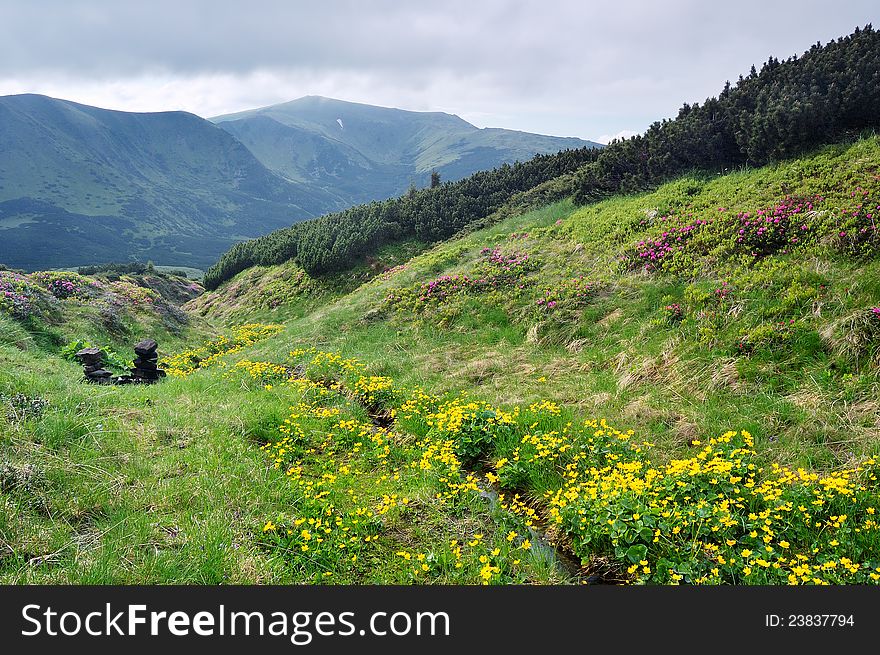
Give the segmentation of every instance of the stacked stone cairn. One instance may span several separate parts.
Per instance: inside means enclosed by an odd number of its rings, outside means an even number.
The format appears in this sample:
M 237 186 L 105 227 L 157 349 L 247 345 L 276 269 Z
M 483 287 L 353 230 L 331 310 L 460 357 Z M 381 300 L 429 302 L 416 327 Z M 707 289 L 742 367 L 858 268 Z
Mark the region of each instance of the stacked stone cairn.
M 74 354 L 84 367 L 85 380 L 91 383 L 102 384 L 112 383 L 113 381 L 111 372 L 103 368 L 104 364 L 104 354 L 102 350 L 98 348 L 85 348 Z
M 133 348 L 137 357 L 134 359 L 130 377 L 132 382 L 151 383 L 155 382 L 166 375 L 165 371 L 158 368 L 157 342 L 151 339 L 147 339 L 137 343 Z
M 151 339 L 147 339 L 137 343 L 134 348 L 136 356 L 129 375 L 113 376 L 111 372 L 104 369 L 104 352 L 98 348 L 85 348 L 76 353 L 77 358 L 83 366 L 86 381 L 99 384 L 121 384 L 144 383 L 151 384 L 166 376 L 166 372 L 158 367 L 157 342 Z

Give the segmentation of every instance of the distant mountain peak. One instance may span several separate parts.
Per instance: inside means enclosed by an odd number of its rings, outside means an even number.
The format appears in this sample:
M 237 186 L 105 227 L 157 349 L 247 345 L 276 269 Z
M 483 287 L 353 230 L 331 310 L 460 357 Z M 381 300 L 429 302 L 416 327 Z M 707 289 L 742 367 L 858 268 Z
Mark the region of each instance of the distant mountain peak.
M 27 268 L 81 265 L 144 256 L 163 264 L 204 266 L 234 243 L 307 218 L 404 193 L 411 185 L 426 186 L 434 169 L 448 182 L 480 171 L 562 149 L 589 146 L 590 142 L 497 129 L 479 129 L 457 116 L 441 112 L 418 112 L 313 96 L 207 120 L 183 111 L 136 113 L 99 108 L 36 94 L 0 97 L 0 263 Z
M 421 184 L 430 170 L 437 170 L 445 181 L 454 181 L 477 171 L 565 149 L 584 147 L 602 147 L 596 143 L 573 138 L 546 136 L 498 128 L 478 128 L 455 114 L 404 110 L 311 95 L 287 102 L 216 117 L 211 120 L 246 144 L 266 166 L 288 179 L 305 180 L 310 174 L 327 175 L 328 185 L 341 176 L 359 178 L 368 187 L 385 189 L 379 196 L 355 194 L 359 202 L 401 193 L 412 183 Z M 276 123 L 270 126 L 260 120 L 267 118 Z M 286 136 L 279 124 L 288 128 Z

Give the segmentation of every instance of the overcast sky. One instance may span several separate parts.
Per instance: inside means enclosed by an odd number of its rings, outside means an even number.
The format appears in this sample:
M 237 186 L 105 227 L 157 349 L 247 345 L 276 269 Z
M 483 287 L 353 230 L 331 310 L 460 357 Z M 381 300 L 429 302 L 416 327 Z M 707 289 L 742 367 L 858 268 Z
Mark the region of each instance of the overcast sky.
M 521 2 L 494 0 L 351 0 L 146 1 L 98 0 L 0 0 L 0 95 L 33 92 L 109 108 L 133 111 L 187 110 L 206 117 L 316 95 L 385 106 L 455 113 L 481 127 L 500 127 L 597 140 L 642 131 L 654 120 L 674 116 L 683 102 L 701 101 L 772 55 L 782 59 L 871 22 L 880 28 L 880 3 L 876 0 L 799 1 L 747 0 L 719 3 L 708 0 L 633 1 L 629 0 L 542 0 Z

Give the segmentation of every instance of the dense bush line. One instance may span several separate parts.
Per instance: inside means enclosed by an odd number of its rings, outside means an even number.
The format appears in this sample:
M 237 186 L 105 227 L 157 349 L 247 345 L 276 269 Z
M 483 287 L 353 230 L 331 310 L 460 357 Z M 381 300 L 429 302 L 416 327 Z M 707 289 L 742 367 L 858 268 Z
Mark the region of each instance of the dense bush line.
M 810 149 L 880 125 L 880 34 L 869 25 L 822 47 L 818 42 L 801 57 L 792 57 L 782 62 L 772 56 L 758 72 L 753 65 L 749 75 L 733 86 L 728 82 L 718 97 L 709 98 L 701 105 L 684 105 L 675 119 L 656 122 L 642 135 L 613 143 L 578 172 L 575 201 L 584 203 L 619 192 L 639 191 L 675 176 L 693 170 L 718 170 L 745 165 L 760 165 L 800 154 Z
M 643 190 L 689 170 L 718 170 L 744 165 L 765 164 L 880 125 L 880 34 L 869 25 L 824 46 L 816 44 L 802 56 L 781 61 L 771 57 L 758 73 L 755 68 L 733 86 L 728 82 L 718 97 L 709 98 L 701 105 L 684 105 L 676 118 L 655 123 L 642 135 L 616 142 L 601 150 L 582 149 L 538 156 L 530 161 L 476 174 L 464 180 L 406 194 L 400 198 L 366 204 L 295 225 L 232 247 L 205 275 L 205 286 L 211 290 L 250 266 L 278 264 L 294 257 L 310 276 L 347 269 L 384 244 L 410 237 L 427 242 L 442 240 L 509 204 L 530 206 L 543 199 L 552 201 L 573 193 L 577 202 L 584 203 L 615 193 Z
M 276 231 L 255 240 L 239 243 L 222 256 L 206 273 L 205 286 L 212 290 L 239 272 L 252 266 L 278 264 L 293 258 L 311 275 L 349 269 L 360 257 L 373 252 L 383 244 L 411 237 L 428 242 L 446 239 L 472 222 L 497 210 L 512 196 L 578 168 L 595 157 L 595 151 L 589 148 L 563 151 L 554 155 L 539 155 L 527 162 L 503 166 L 495 170 L 480 172 L 466 179 L 423 190 L 412 190 L 402 197 L 360 205 Z

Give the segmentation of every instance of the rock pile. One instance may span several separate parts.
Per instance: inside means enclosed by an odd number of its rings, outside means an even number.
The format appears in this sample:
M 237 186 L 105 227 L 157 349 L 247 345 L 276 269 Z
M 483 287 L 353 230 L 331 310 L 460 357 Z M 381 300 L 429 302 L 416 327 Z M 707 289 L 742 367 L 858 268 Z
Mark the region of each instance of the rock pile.
M 133 367 L 128 375 L 115 376 L 109 371 L 103 368 L 104 364 L 104 353 L 101 349 L 92 347 L 80 350 L 75 355 L 84 367 L 85 378 L 89 382 L 103 384 L 153 383 L 166 376 L 166 372 L 158 367 L 157 341 L 148 339 L 137 343 L 134 348 L 136 356 L 133 362 Z
M 138 382 L 153 383 L 166 375 L 165 371 L 158 368 L 157 342 L 151 339 L 147 339 L 137 343 L 134 347 L 136 358 L 133 362 L 133 367 L 131 370 L 131 381 Z
M 98 348 L 85 348 L 74 354 L 84 367 L 84 374 L 87 381 L 93 383 L 101 384 L 112 383 L 112 373 L 103 368 L 104 363 L 103 361 L 104 355 L 103 351 Z

